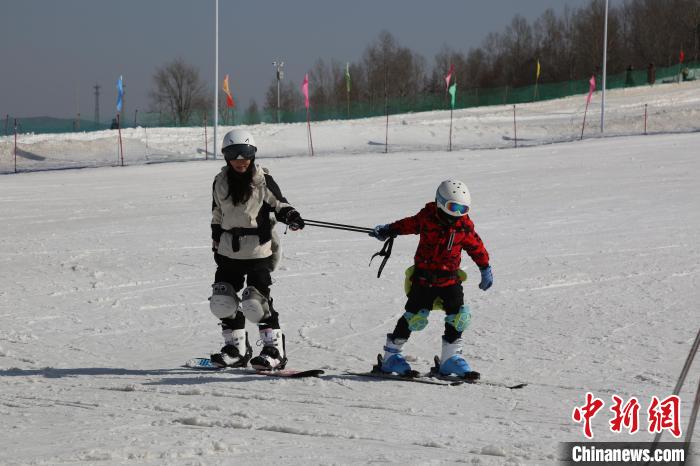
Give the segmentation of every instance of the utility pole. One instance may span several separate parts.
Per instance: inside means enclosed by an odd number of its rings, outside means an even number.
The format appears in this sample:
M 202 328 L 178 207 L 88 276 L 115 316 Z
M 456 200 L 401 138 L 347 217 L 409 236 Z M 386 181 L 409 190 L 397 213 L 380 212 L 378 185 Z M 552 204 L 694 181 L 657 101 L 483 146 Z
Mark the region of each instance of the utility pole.
M 284 62 L 273 61 L 272 63 L 276 70 L 277 90 L 277 123 L 280 123 L 280 81 L 283 77 L 283 72 L 282 67 L 284 66 Z
M 219 58 L 219 1 L 215 0 L 215 72 L 214 85 L 215 89 L 214 104 L 214 116 L 213 139 L 214 137 L 213 146 L 213 159 L 216 159 L 217 155 L 217 141 L 218 113 L 218 102 Z M 205 149 L 205 158 L 209 157 L 208 156 Z
M 100 85 L 96 83 L 93 87 L 95 91 L 94 96 L 95 94 L 95 107 L 94 120 L 96 129 L 99 129 L 99 113 L 100 115 L 99 108 L 99 98 L 100 90 L 101 86 Z

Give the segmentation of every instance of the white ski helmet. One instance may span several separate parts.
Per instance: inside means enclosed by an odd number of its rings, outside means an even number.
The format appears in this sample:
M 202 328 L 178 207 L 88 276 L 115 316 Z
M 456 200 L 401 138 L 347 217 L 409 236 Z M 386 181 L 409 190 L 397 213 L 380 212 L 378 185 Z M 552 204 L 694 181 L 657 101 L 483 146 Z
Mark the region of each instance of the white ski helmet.
M 446 180 L 440 184 L 436 192 L 436 205 L 445 213 L 453 217 L 462 217 L 468 213 L 471 203 L 471 197 L 468 188 L 463 182 L 456 180 Z
M 222 151 L 227 161 L 238 159 L 254 160 L 257 149 L 253 136 L 248 131 L 240 129 L 234 129 L 225 134 L 222 145 Z

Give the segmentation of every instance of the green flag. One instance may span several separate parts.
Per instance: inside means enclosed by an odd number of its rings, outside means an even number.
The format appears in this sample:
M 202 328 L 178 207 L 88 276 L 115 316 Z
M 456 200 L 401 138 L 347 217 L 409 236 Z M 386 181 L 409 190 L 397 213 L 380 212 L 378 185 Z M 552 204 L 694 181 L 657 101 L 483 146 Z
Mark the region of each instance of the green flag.
M 455 106 L 456 92 L 456 82 L 455 82 L 450 86 L 448 91 L 451 97 L 451 106 L 453 110 Z
M 346 62 L 345 78 L 346 82 L 346 87 L 348 94 L 350 91 L 351 84 L 351 80 L 349 70 L 349 62 Z

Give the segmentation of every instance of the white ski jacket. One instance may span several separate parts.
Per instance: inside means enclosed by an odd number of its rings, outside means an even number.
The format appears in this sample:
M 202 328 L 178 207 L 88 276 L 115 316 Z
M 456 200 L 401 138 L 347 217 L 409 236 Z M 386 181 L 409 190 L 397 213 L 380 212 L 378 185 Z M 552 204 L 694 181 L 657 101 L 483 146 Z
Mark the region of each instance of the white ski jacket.
M 294 209 L 286 200 L 268 170 L 256 164 L 252 181 L 253 190 L 249 199 L 244 204 L 234 205 L 228 194 L 227 166 L 222 167 L 221 171 L 215 178 L 213 185 L 212 220 L 211 219 L 212 239 L 219 242 L 217 253 L 233 259 L 257 259 L 269 257 L 279 248 L 277 242 L 273 243 L 273 234 L 274 220 L 270 216 L 274 213 L 276 218 L 282 220 Z

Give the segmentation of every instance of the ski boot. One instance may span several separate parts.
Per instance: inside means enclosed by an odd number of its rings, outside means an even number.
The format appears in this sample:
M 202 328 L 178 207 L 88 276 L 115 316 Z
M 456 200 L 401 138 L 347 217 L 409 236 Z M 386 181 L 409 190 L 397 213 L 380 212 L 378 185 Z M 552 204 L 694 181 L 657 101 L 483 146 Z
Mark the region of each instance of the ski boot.
M 443 336 L 442 341 L 442 355 L 439 370 L 440 375 L 445 376 L 456 375 L 457 377 L 469 380 L 475 380 L 479 378 L 480 374 L 472 369 L 462 355 L 463 343 L 462 338 L 459 338 L 452 343 L 448 343 Z
M 413 372 L 410 366 L 401 353 L 403 346 L 407 340 L 398 338 L 397 339 L 393 339 L 391 334 L 387 334 L 386 343 L 384 347 L 385 353 L 382 363 L 379 369 L 383 372 L 388 373 L 395 373 L 399 375 L 408 376 Z
M 225 328 L 222 332 L 226 345 L 222 347 L 220 352 L 211 355 L 210 358 L 212 362 L 223 367 L 245 367 L 252 356 L 252 349 L 248 341 L 247 332 L 243 329 L 239 329 L 233 330 Z
M 260 330 L 260 335 L 263 346 L 261 353 L 250 361 L 252 367 L 258 370 L 267 371 L 284 369 L 287 362 L 285 347 L 284 335 L 280 329 L 267 328 Z

